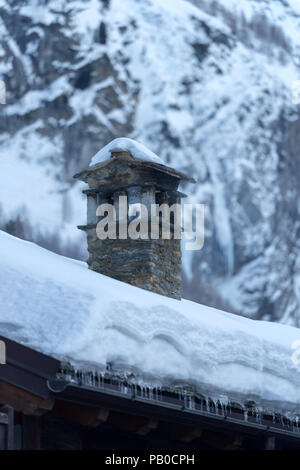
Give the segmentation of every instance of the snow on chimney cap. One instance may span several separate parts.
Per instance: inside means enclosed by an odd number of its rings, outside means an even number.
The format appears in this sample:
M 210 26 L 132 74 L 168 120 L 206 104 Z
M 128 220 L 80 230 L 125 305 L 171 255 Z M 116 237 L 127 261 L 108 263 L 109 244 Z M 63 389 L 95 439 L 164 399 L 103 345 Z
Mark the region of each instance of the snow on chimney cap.
M 161 158 L 154 153 L 141 143 L 129 138 L 121 137 L 113 140 L 105 146 L 98 152 L 92 157 L 91 161 L 89 166 L 104 162 L 110 159 L 113 152 L 129 152 L 133 157 L 137 159 L 160 164 L 165 165 Z

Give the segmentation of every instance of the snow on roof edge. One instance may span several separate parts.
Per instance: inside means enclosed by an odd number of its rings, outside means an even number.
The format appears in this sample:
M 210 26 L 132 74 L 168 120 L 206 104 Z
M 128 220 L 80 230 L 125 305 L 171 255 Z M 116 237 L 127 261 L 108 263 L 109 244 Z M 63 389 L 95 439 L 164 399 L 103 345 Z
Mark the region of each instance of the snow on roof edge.
M 185 300 L 180 301 L 155 294 L 90 271 L 85 266 L 0 231 L 0 257 L 1 261 L 0 282 L 0 334 L 63 361 L 69 361 L 75 366 L 105 370 L 107 363 L 120 370 L 135 372 L 136 380 L 156 384 L 175 385 L 190 384 L 199 391 L 208 390 L 222 395 L 239 396 L 246 400 L 252 397 L 271 403 L 289 404 L 290 409 L 299 410 L 300 366 L 293 362 L 293 344 L 300 339 L 300 329 L 273 323 L 255 321 Z

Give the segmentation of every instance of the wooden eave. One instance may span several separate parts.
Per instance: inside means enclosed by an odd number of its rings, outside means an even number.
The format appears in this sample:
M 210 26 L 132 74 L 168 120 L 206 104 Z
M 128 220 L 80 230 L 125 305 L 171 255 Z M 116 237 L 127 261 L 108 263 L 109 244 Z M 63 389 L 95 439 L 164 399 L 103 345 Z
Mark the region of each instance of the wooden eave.
M 222 416 L 217 414 L 204 411 L 190 409 L 174 401 L 157 401 L 136 396 L 126 396 L 117 390 L 93 389 L 91 387 L 69 384 L 59 395 L 58 399 L 66 403 L 78 404 L 80 407 L 85 406 L 92 407 L 99 412 L 101 411 L 101 415 L 105 414 L 105 421 L 109 420 L 109 413 L 111 412 L 120 414 L 128 417 L 125 421 L 130 422 L 130 416 L 139 416 L 155 422 L 170 423 L 191 429 L 226 434 L 246 436 L 254 438 L 276 438 L 286 441 L 292 441 L 295 446 L 300 446 L 300 433 L 291 431 L 278 426 L 273 426 L 270 421 L 264 420 L 260 423 L 253 421 L 245 421 L 242 417 L 242 413 L 234 411 L 229 415 Z
M 155 430 L 157 423 L 173 423 L 176 428 L 176 433 L 183 436 L 183 440 L 195 435 L 199 436 L 203 433 L 219 433 L 263 439 L 275 438 L 300 448 L 300 433 L 275 424 L 265 415 L 260 423 L 250 419 L 244 420 L 243 411 L 234 410 L 224 415 L 206 410 L 186 407 L 181 399 L 167 396 L 160 400 L 150 399 L 135 393 L 123 394 L 113 382 L 108 381 L 105 387 L 99 388 L 78 384 L 65 378 L 57 379 L 57 374 L 61 367 L 60 361 L 3 337 L 0 337 L 6 343 L 7 357 L 7 363 L 0 366 L 0 403 L 4 403 L 27 415 L 39 416 L 51 410 L 66 418 L 87 426 L 97 426 L 102 423 L 113 423 L 117 415 L 121 426 L 132 426 L 134 419 L 138 428 L 137 432 L 141 434 Z
M 18 411 L 22 411 L 27 414 L 39 414 L 43 411 L 50 410 L 53 404 L 47 384 L 47 380 L 52 380 L 55 376 L 60 366 L 60 361 L 13 341 L 5 337 L 0 336 L 0 339 L 5 342 L 6 348 L 6 364 L 0 365 L 0 403 L 12 405 Z

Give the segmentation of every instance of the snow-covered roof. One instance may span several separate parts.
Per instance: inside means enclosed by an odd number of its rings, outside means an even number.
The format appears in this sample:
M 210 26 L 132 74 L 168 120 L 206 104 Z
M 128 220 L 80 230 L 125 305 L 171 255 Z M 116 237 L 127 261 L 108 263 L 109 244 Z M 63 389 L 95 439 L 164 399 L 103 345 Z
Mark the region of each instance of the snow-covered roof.
M 130 152 L 133 157 L 137 159 L 155 163 L 164 164 L 164 162 L 154 153 L 142 144 L 134 140 L 129 138 L 121 137 L 113 140 L 105 146 L 91 158 L 90 167 L 98 163 L 101 163 L 111 158 L 111 152 L 126 151 Z
M 293 345 L 300 340 L 300 329 L 278 324 L 251 320 L 185 300 L 179 301 L 152 293 L 118 281 L 89 270 L 85 264 L 57 255 L 31 243 L 23 241 L 0 231 L 0 334 L 42 352 L 87 370 L 105 371 L 108 362 L 113 369 L 132 373 L 136 382 L 157 386 L 191 386 L 196 392 L 205 393 L 213 397 L 228 397 L 245 402 L 252 399 L 277 409 L 295 413 L 299 408 L 300 366 L 293 359 Z

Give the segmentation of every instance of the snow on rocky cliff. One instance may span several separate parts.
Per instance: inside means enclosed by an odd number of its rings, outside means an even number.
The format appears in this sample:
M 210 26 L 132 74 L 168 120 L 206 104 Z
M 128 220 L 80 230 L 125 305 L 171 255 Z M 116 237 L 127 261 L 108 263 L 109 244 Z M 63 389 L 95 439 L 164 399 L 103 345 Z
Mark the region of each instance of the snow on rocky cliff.
M 80 184 L 72 179 L 73 174 L 87 167 L 92 156 L 113 139 L 123 135 L 136 139 L 148 147 L 167 164 L 189 173 L 199 181 L 196 187 L 184 189 L 190 195 L 189 202 L 206 203 L 206 235 L 204 247 L 199 253 L 184 253 L 185 295 L 199 302 L 228 307 L 253 318 L 270 319 L 300 326 L 299 174 L 300 130 L 299 107 L 292 98 L 292 88 L 300 76 L 300 48 L 299 43 L 300 13 L 297 0 L 214 0 L 163 0 L 31 0 L 24 2 L 13 0 L 0 0 L 0 75 L 7 87 L 7 104 L 0 107 L 0 224 L 4 229 L 68 255 L 84 257 L 85 242 L 75 225 L 84 223 L 85 207 Z

